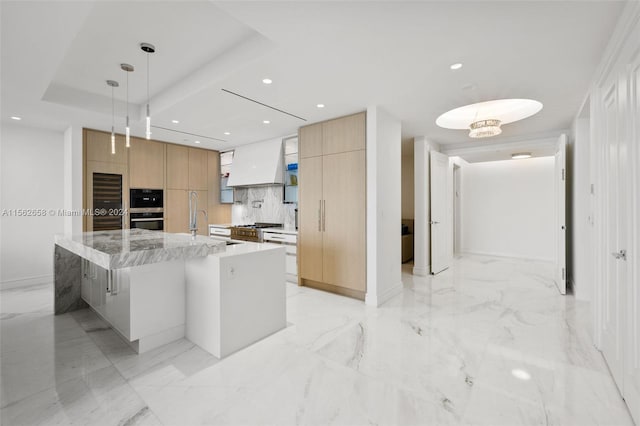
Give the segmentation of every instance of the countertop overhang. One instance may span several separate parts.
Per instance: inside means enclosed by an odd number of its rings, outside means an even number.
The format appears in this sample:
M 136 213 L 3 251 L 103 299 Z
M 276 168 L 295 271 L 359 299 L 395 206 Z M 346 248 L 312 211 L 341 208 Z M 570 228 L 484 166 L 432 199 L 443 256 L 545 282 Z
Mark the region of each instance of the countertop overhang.
M 204 236 L 196 236 L 195 241 L 190 234 L 177 234 L 139 229 L 89 232 L 71 235 L 59 234 L 55 236 L 55 244 L 106 269 L 118 269 L 182 259 L 187 259 L 206 256 L 226 251 L 226 243 Z

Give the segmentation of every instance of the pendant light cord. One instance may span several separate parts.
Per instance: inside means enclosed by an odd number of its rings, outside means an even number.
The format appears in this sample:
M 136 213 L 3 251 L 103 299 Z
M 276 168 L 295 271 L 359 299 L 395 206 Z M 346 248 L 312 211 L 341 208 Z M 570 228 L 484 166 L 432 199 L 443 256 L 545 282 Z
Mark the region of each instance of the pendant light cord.
M 115 106 L 114 99 L 114 86 L 111 86 L 112 92 L 112 135 L 114 131 L 115 119 Z
M 149 57 L 150 55 L 148 51 L 147 53 L 147 95 L 147 110 L 149 110 L 149 95 L 150 91 L 149 74 Z

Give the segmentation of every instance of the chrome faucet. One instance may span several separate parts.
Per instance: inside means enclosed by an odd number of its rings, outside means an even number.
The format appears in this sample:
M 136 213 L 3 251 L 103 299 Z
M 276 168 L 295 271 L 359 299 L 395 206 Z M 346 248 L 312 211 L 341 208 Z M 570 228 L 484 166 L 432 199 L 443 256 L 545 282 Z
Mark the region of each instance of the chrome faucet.
M 208 223 L 208 215 L 206 210 L 198 210 L 198 195 L 196 191 L 189 191 L 189 231 L 191 232 L 192 238 L 194 241 L 196 238 L 198 228 L 197 223 L 197 216 L 199 212 L 203 212 Z

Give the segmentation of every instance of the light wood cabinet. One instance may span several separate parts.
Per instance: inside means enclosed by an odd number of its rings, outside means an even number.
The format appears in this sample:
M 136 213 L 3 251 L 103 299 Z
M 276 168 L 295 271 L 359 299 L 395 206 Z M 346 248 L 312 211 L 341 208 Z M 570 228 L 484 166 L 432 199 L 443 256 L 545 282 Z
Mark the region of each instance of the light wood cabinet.
M 165 195 L 165 232 L 176 233 L 185 233 L 189 232 L 189 221 L 188 198 L 188 191 L 179 189 L 167 189 Z
M 195 148 L 189 148 L 188 159 L 188 189 L 195 190 L 202 190 L 206 191 L 208 189 L 207 182 L 207 151 Z
M 131 146 L 129 149 L 130 158 L 129 162 L 130 180 L 130 188 L 160 189 L 164 189 L 165 151 L 165 144 L 138 138 L 131 138 Z
M 366 114 L 365 112 L 335 119 L 322 123 L 322 151 L 323 155 L 359 150 L 365 150 L 366 132 Z
M 189 190 L 185 190 L 167 189 L 165 199 L 165 232 L 176 233 L 190 233 L 189 224 L 190 220 L 189 215 Z M 198 235 L 208 235 L 208 208 L 207 204 L 208 196 L 208 191 L 195 191 L 198 195 L 197 215 Z M 207 212 L 206 216 L 202 211 Z
M 208 215 L 208 191 L 204 190 L 195 190 L 198 195 L 197 210 L 197 225 L 198 229 L 197 234 L 202 235 L 209 236 L 208 227 L 209 222 Z M 202 214 L 204 210 L 206 214 Z
M 166 162 L 167 184 L 167 189 L 189 189 L 189 148 L 185 146 L 167 144 L 166 151 Z
M 354 151 L 323 156 L 323 244 L 322 281 L 332 285 L 344 287 L 365 293 L 366 252 L 366 211 L 365 196 L 366 192 L 365 181 L 365 150 Z
M 318 123 L 302 127 L 299 130 L 299 159 L 319 156 L 323 154 L 323 123 Z
M 302 128 L 299 133 L 301 158 L 299 172 L 299 191 L 298 256 L 300 284 L 334 292 L 357 298 L 364 299 L 366 288 L 366 152 L 365 114 L 361 113 Z M 318 146 L 322 146 L 322 152 L 318 156 Z M 317 142 L 319 133 L 321 137 L 321 143 Z M 318 126 L 322 126 L 322 131 L 318 131 Z
M 111 134 L 106 132 L 88 129 L 84 129 L 84 143 L 86 155 L 86 161 L 96 161 L 108 163 L 124 164 L 128 164 L 128 150 L 125 145 L 125 140 L 123 135 L 116 134 L 115 139 L 115 143 L 116 147 L 115 154 L 112 154 L 111 145 Z
M 189 232 L 188 201 L 188 190 L 195 190 L 198 194 L 198 210 L 204 210 L 208 216 L 198 213 L 198 234 L 208 235 L 208 223 L 231 223 L 231 205 L 220 205 L 219 196 L 219 166 L 220 152 L 131 137 L 131 148 L 126 149 L 124 135 L 116 135 L 116 154 L 111 154 L 110 133 L 88 129 L 84 129 L 84 170 L 83 207 L 89 209 L 93 208 L 93 173 L 122 174 L 122 200 L 124 209 L 128 208 L 130 188 L 164 189 L 164 232 Z M 84 216 L 83 221 L 85 231 L 93 231 L 93 221 L 91 216 Z M 124 216 L 122 222 L 123 229 L 129 228 L 129 216 Z
M 321 217 L 323 193 L 323 156 L 305 158 L 300 161 L 299 174 L 300 178 L 299 189 L 299 220 L 298 224 L 299 246 L 299 274 L 300 278 L 321 282 L 323 278 L 323 234 L 321 228 Z

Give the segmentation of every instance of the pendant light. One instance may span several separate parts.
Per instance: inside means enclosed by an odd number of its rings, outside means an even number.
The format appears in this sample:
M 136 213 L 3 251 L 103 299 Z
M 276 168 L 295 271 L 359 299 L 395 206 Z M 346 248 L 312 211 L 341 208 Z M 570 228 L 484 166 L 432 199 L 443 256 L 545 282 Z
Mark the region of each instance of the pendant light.
M 121 63 L 121 69 L 127 73 L 126 82 L 126 118 L 125 137 L 126 147 L 129 148 L 130 146 L 130 134 L 129 111 L 129 101 L 128 97 L 129 93 L 129 73 L 134 71 L 134 67 L 129 64 Z
M 119 82 L 112 80 L 107 80 L 107 84 L 111 87 L 112 107 L 112 116 L 111 139 L 111 153 L 113 156 L 116 152 L 115 141 L 115 132 L 114 128 L 115 124 L 115 113 L 114 90 L 115 87 L 119 87 Z
M 140 48 L 147 54 L 147 93 L 146 116 L 146 138 L 148 141 L 151 137 L 151 122 L 149 100 L 149 55 L 155 52 L 155 46 L 149 43 L 144 42 L 140 44 Z

